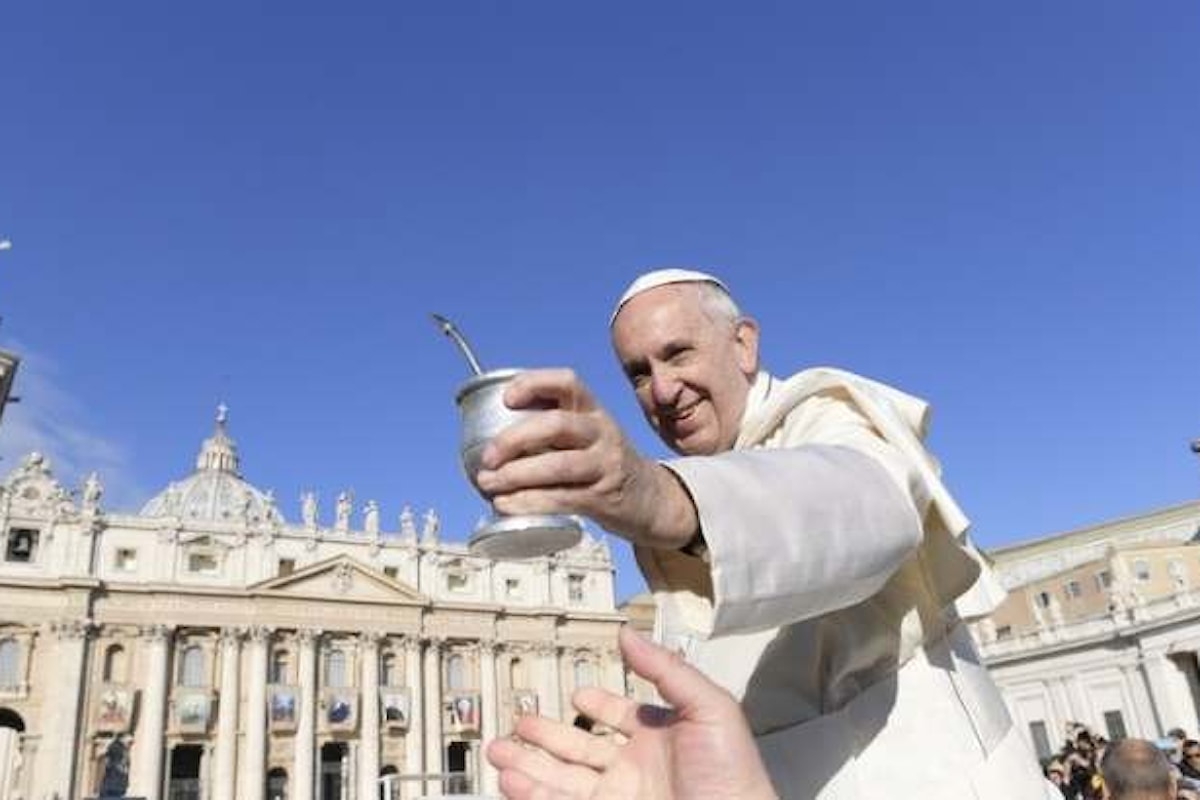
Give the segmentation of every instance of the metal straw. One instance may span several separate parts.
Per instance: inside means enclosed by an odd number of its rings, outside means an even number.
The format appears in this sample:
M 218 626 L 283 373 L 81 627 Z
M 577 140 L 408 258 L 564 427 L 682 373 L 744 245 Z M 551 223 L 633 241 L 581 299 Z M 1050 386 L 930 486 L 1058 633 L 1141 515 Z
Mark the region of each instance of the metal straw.
M 472 349 L 465 338 L 453 323 L 445 317 L 432 312 L 432 317 L 443 334 L 452 339 L 468 362 L 471 369 L 476 376 L 484 373 Z

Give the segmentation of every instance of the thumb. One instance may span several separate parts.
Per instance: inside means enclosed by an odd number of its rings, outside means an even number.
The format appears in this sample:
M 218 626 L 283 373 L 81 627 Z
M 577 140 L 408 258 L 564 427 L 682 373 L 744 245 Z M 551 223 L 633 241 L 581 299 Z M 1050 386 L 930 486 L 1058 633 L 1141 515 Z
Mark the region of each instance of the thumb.
M 678 714 L 692 718 L 714 717 L 736 703 L 730 694 L 707 678 L 678 654 L 651 642 L 625 625 L 619 632 L 619 645 L 625 661 L 634 672 L 655 685 L 663 699 L 675 708 Z

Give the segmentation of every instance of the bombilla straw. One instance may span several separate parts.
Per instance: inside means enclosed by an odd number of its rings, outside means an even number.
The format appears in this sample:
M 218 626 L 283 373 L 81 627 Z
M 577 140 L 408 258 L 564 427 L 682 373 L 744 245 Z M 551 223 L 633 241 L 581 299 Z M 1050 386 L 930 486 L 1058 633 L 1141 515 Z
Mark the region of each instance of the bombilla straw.
M 483 375 L 483 370 L 471 347 L 456 326 L 448 318 L 432 312 L 432 317 L 443 334 L 452 339 L 468 362 L 471 369 L 475 375 Z

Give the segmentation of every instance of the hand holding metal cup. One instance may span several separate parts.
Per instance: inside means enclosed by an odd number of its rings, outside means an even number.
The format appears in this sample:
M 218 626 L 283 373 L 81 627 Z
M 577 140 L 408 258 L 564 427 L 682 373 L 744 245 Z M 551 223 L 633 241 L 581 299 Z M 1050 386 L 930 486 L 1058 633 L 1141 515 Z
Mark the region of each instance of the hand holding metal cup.
M 462 335 L 448 319 L 433 315 L 442 331 L 453 340 L 470 364 L 474 376 L 461 386 L 456 395 L 461 425 L 460 459 L 466 475 L 478 492 L 475 477 L 480 469 L 483 450 L 495 435 L 515 422 L 539 411 L 509 408 L 503 401 L 506 384 L 521 371 L 513 369 L 482 370 L 478 360 Z M 556 514 L 503 516 L 493 510 L 490 518 L 476 529 L 468 542 L 472 553 L 495 559 L 519 559 L 550 555 L 576 545 L 582 538 L 582 526 L 574 516 Z

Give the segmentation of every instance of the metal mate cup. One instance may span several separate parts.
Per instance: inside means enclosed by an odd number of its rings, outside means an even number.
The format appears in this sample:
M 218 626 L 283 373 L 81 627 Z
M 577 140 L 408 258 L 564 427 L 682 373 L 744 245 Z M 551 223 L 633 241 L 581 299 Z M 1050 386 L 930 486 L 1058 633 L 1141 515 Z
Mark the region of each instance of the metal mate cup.
M 575 517 L 559 514 L 506 516 L 496 513 L 493 507 L 492 518 L 476 529 L 468 543 L 473 553 L 496 559 L 521 559 L 549 555 L 574 546 L 582 538 L 582 527 Z M 460 459 L 466 475 L 477 490 L 476 479 L 483 450 L 493 437 L 511 424 L 540 411 L 508 408 L 502 399 L 507 383 L 521 371 L 514 369 L 499 369 L 478 374 L 460 387 L 456 396 L 461 419 Z

